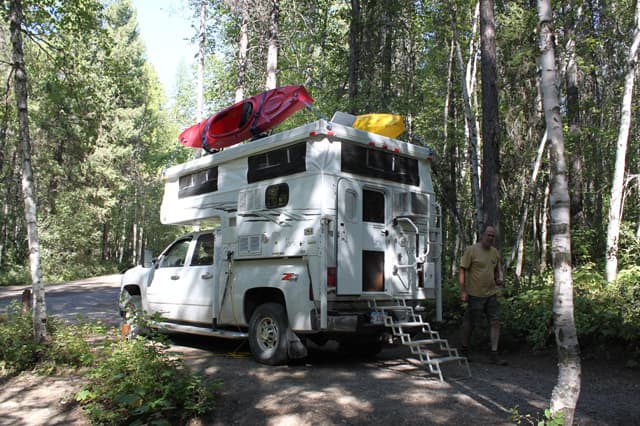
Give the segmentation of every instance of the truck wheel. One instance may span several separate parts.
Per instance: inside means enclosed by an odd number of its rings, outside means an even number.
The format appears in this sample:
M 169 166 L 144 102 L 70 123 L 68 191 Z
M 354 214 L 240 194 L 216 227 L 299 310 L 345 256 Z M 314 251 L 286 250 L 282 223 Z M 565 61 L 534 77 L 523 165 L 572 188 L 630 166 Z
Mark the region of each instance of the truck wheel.
M 127 294 L 127 299 L 124 304 L 123 317 L 121 327 L 122 336 L 131 339 L 143 334 L 143 328 L 141 324 L 143 320 L 142 315 L 143 315 L 141 299 L 140 296 L 132 296 Z
M 267 303 L 259 306 L 254 312 L 249 323 L 249 346 L 254 357 L 258 362 L 269 365 L 277 365 L 285 363 L 288 359 L 288 341 L 287 337 L 288 327 L 288 322 L 282 305 L 275 303 Z

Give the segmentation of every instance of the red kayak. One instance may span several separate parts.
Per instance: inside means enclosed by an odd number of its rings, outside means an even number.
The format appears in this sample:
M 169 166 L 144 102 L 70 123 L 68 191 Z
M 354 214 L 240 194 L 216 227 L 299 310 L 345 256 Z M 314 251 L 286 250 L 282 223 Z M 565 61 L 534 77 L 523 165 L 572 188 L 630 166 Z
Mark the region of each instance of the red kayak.
M 279 124 L 292 114 L 308 105 L 313 103 L 313 99 L 302 85 L 291 85 L 270 90 L 246 99 L 235 104 L 184 130 L 179 136 L 179 142 L 186 146 L 196 148 L 203 148 L 207 151 L 227 147 L 257 136 L 263 132 Z

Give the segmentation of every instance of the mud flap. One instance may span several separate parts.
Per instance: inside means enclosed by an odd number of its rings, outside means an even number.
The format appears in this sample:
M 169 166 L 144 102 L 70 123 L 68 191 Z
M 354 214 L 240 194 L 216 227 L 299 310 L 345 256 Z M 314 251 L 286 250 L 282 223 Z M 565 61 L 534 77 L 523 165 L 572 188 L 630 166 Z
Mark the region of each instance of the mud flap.
M 287 329 L 288 351 L 288 355 L 290 359 L 296 359 L 305 358 L 308 354 L 306 346 L 299 338 L 295 332 L 294 332 L 289 328 Z

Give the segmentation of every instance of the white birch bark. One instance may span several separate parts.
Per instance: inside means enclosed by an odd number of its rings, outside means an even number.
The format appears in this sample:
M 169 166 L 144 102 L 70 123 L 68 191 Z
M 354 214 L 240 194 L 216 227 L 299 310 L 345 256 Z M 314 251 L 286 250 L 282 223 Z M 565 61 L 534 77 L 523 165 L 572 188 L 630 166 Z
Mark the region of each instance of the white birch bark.
M 22 0 L 12 0 L 10 4 L 9 17 L 12 46 L 13 50 L 12 54 L 15 80 L 15 95 L 16 99 L 19 125 L 19 138 L 22 149 L 22 187 L 28 240 L 30 269 L 33 291 L 32 313 L 33 317 L 34 337 L 37 342 L 41 342 L 47 338 L 46 321 L 46 313 L 45 290 L 42 280 L 41 262 L 37 220 L 37 200 L 35 192 L 35 181 L 31 161 L 31 146 L 29 130 L 27 76 L 24 62 L 23 45 L 21 33 L 22 21 Z
M 269 16 L 269 32 L 268 43 L 267 66 L 267 72 L 266 89 L 269 90 L 277 87 L 278 48 L 278 31 L 279 9 L 279 0 L 271 0 L 270 2 L 271 8 Z
M 465 122 L 469 132 L 470 161 L 471 171 L 472 196 L 474 205 L 476 220 L 476 229 L 479 236 L 482 225 L 482 208 L 480 192 L 480 188 L 478 152 L 478 148 L 480 144 L 478 134 L 474 125 L 475 119 L 471 107 L 470 99 L 467 87 L 464 64 L 460 47 L 458 40 L 456 20 L 452 18 L 452 26 L 453 38 L 455 45 L 457 64 L 460 72 L 465 114 L 466 119 Z
M 631 120 L 633 91 L 637 61 L 638 47 L 640 43 L 640 7 L 638 1 L 636 1 L 634 36 L 627 60 L 627 66 L 621 112 L 620 126 L 616 146 L 616 157 L 611 192 L 608 220 L 606 256 L 606 278 L 609 283 L 613 282 L 617 275 L 618 262 L 617 258 L 623 203 L 622 204 L 626 156 Z
M 201 1 L 199 10 L 200 14 L 198 40 L 199 40 L 198 47 L 197 72 L 196 97 L 197 106 L 196 111 L 196 122 L 202 121 L 204 117 L 204 74 L 205 54 L 206 32 L 206 9 L 207 1 Z
M 533 167 L 529 185 L 527 187 L 525 195 L 523 198 L 523 209 L 517 235 L 509 258 L 505 265 L 505 269 L 508 269 L 516 257 L 516 253 L 520 256 L 520 248 L 523 247 L 522 242 L 531 199 L 542 162 L 542 158 L 545 150 L 547 135 L 546 130 L 539 145 L 535 161 Z M 522 259 L 520 258 L 516 265 L 516 274 L 519 279 L 522 268 Z
M 550 405 L 552 414 L 562 413 L 565 425 L 572 425 L 580 390 L 581 378 L 580 356 L 574 316 L 570 226 L 570 202 L 567 178 L 567 166 L 564 155 L 564 144 L 558 88 L 558 81 L 555 57 L 552 12 L 550 0 L 538 0 L 539 34 L 541 56 L 540 61 L 542 77 L 543 102 L 546 126 L 550 143 L 550 178 L 551 188 L 550 203 L 552 252 L 554 275 L 554 287 L 553 308 L 554 328 L 558 353 L 558 381 L 552 392 Z

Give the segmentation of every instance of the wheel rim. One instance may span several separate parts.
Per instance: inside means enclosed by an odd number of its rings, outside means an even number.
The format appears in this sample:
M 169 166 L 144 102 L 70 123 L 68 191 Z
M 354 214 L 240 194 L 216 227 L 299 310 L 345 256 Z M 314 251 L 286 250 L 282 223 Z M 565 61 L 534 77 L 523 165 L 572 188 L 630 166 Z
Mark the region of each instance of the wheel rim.
M 279 330 L 276 322 L 270 317 L 266 317 L 261 319 L 258 325 L 258 338 L 257 340 L 259 345 L 262 350 L 269 350 L 277 347 L 278 342 L 279 338 Z

